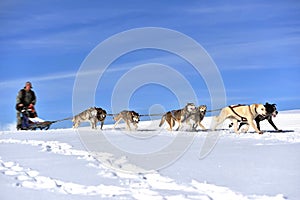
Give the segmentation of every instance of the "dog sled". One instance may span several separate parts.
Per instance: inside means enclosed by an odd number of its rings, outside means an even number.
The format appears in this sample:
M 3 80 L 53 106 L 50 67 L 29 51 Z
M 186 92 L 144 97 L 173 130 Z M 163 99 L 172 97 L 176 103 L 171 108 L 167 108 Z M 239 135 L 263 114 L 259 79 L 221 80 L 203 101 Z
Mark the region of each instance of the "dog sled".
M 48 130 L 52 124 L 62 120 L 50 121 L 46 121 L 38 117 L 36 112 L 32 106 L 32 108 L 22 107 L 24 108 L 20 109 L 21 115 L 21 127 L 18 127 L 18 129 L 23 130 L 34 130 L 38 129 L 43 130 Z

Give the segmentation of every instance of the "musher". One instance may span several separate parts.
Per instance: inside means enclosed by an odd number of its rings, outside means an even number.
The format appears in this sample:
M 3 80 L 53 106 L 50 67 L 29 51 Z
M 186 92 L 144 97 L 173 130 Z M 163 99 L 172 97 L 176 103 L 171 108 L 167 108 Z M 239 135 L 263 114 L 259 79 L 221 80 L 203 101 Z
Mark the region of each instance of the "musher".
M 32 86 L 31 82 L 27 81 L 25 84 L 25 87 L 19 91 L 16 100 L 17 119 L 17 130 L 23 129 L 22 125 L 21 112 L 24 109 L 31 109 L 33 113 L 32 113 L 36 118 L 37 116 L 37 115 L 34 109 L 34 105 L 36 104 L 36 96 L 34 92 L 33 90 L 32 92 Z

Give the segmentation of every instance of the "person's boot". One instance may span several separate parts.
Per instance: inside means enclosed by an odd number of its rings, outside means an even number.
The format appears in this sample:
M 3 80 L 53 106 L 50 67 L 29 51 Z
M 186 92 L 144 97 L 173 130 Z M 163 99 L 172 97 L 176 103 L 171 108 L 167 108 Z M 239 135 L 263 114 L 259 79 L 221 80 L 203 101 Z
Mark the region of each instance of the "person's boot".
M 22 130 L 22 124 L 17 124 L 16 128 L 18 129 L 16 130 Z

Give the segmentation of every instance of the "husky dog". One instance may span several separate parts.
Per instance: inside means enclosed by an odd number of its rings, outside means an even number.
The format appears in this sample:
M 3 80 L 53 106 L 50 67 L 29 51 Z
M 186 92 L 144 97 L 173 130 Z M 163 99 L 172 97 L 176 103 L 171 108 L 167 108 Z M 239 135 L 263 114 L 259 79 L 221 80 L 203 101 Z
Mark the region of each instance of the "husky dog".
M 230 106 L 223 108 L 218 116 L 214 118 L 214 125 L 212 126 L 212 130 L 215 130 L 217 126 L 224 122 L 226 119 L 230 119 L 233 122 L 234 130 L 237 134 L 239 134 L 238 125 L 238 121 L 246 121 L 254 128 L 257 133 L 261 134 L 264 133 L 260 131 L 255 125 L 253 121 L 258 115 L 266 116 L 266 109 L 263 104 L 252 104 L 250 105 L 236 105 Z M 249 128 L 249 124 L 246 129 L 243 131 L 247 132 Z
M 115 128 L 118 123 L 123 119 L 125 122 L 128 130 L 131 130 L 130 125 L 131 122 L 135 127 L 136 130 L 138 127 L 137 125 L 140 120 L 140 116 L 137 112 L 133 111 L 129 111 L 125 110 L 121 112 L 114 117 L 115 122 L 114 127 Z
M 256 124 L 259 131 L 260 129 L 260 121 L 267 119 L 268 121 L 272 126 L 275 130 L 280 131 L 282 131 L 281 130 L 277 128 L 272 119 L 272 117 L 276 117 L 278 113 L 276 106 L 276 104 L 269 104 L 268 102 L 264 105 L 266 109 L 266 114 L 265 116 L 259 115 L 255 118 Z M 239 126 L 239 130 L 243 125 L 247 124 L 247 122 L 241 122 Z M 231 122 L 230 127 L 233 125 Z
M 171 132 L 173 127 L 174 127 L 176 121 L 179 124 L 177 129 L 175 130 L 177 131 L 179 130 L 181 126 L 181 122 L 189 116 L 196 112 L 196 106 L 192 103 L 187 103 L 187 105 L 182 109 L 169 111 L 163 115 L 160 123 L 159 126 L 160 128 L 165 122 L 166 120 L 169 125 L 169 129 Z
M 104 121 L 106 117 L 107 113 L 104 109 L 95 107 L 95 108 L 97 111 L 97 117 L 98 121 L 102 122 L 101 123 L 100 127 L 102 131 L 102 129 L 104 124 Z
M 205 115 L 207 110 L 207 106 L 205 105 L 200 105 L 200 106 L 196 108 L 196 112 L 191 114 L 188 116 L 187 117 L 187 118 L 183 120 L 183 122 L 186 121 L 189 123 L 193 122 L 192 123 L 191 126 L 192 130 L 196 130 L 199 125 L 203 130 L 207 130 L 206 129 L 201 123 L 204 118 Z
M 97 129 L 97 122 L 100 121 L 101 121 L 101 129 L 102 129 L 104 121 L 106 117 L 106 111 L 100 108 L 92 107 L 91 107 L 86 110 L 82 112 L 77 115 L 74 116 L 72 120 L 73 124 L 73 128 L 78 128 L 81 122 L 87 122 L 89 121 L 92 128 L 93 129 Z

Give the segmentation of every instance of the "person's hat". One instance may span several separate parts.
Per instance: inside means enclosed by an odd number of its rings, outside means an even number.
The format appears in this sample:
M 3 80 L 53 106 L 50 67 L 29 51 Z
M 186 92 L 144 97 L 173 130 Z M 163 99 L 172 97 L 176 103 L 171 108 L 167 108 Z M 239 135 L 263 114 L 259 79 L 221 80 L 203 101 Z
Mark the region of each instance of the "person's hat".
M 25 84 L 25 85 L 24 89 L 28 83 L 29 84 L 31 89 L 32 87 L 33 89 L 31 82 L 29 81 L 28 80 Z

